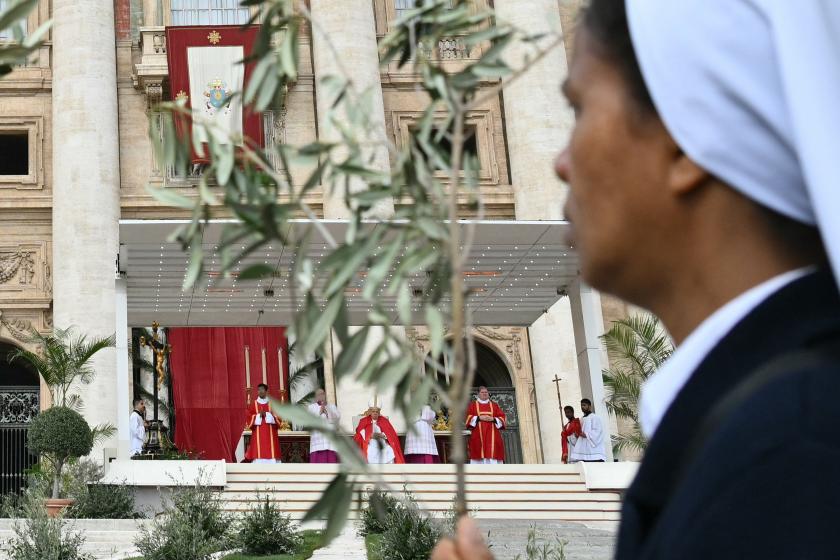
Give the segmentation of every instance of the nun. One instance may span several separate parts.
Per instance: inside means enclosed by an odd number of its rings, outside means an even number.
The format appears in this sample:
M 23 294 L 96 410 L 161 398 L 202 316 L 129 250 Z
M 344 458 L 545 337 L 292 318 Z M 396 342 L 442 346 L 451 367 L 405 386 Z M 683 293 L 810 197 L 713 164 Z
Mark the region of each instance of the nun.
M 556 160 L 556 172 L 570 187 L 565 209 L 585 282 L 659 315 L 678 346 L 671 359 L 643 385 L 639 420 L 650 442 L 637 475 L 625 496 L 616 553 L 617 559 L 837 558 L 835 527 L 840 516 L 840 359 L 840 303 L 837 280 L 840 269 L 840 2 L 831 0 L 592 0 L 582 16 L 563 90 L 577 117 L 569 144 Z

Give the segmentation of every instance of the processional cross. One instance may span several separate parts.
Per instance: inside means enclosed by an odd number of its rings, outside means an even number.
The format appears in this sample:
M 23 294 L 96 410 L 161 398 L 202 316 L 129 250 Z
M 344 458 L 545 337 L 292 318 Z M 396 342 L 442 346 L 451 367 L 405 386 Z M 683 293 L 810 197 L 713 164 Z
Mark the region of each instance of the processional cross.
M 159 411 L 159 392 L 165 378 L 165 359 L 171 352 L 171 345 L 161 342 L 159 332 L 159 323 L 152 322 L 152 339 L 148 340 L 145 336 L 141 336 L 139 340 L 141 347 L 149 347 L 152 352 L 152 361 L 154 372 L 158 375 L 153 385 L 153 418 L 149 425 L 147 440 L 144 444 L 144 451 L 156 452 L 161 450 L 162 444 L 166 439 L 161 433 L 165 434 L 167 429 L 163 426 L 158 417 Z
M 561 417 L 562 419 L 563 409 L 559 384 L 562 379 L 557 375 L 556 374 L 553 380 L 554 384 L 555 382 L 558 401 L 558 405 L 560 409 L 561 413 Z

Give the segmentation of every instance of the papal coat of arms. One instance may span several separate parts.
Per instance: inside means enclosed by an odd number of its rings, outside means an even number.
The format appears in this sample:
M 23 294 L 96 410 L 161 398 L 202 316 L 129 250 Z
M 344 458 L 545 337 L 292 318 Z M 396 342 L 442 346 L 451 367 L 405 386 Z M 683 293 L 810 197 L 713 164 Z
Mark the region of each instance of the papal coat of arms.
M 205 111 L 210 118 L 221 112 L 227 115 L 230 111 L 230 104 L 232 97 L 232 92 L 228 89 L 226 81 L 216 78 L 207 83 L 207 87 L 204 93 L 206 100 L 205 107 Z

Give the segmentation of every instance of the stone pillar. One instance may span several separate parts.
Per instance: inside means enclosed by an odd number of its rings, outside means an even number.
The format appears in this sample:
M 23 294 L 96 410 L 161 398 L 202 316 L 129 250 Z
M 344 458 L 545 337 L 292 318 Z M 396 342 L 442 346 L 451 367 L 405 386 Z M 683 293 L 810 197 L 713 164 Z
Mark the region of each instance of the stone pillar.
M 118 442 L 117 451 L 119 459 L 128 459 L 130 451 L 130 442 L 129 421 L 132 397 L 131 385 L 132 381 L 132 373 L 130 369 L 128 344 L 129 336 L 127 313 L 127 285 L 125 279 L 121 278 L 115 281 L 115 324 L 116 346 L 116 381 Z
M 574 407 L 577 415 L 580 415 L 581 384 L 576 351 L 572 315 L 569 298 L 563 298 L 554 305 L 529 328 L 535 395 L 544 463 L 558 464 L 562 462 L 562 445 L 559 432 L 565 420 L 561 410 L 557 395 L 557 386 L 553 380 L 556 376 L 560 378 L 559 389 L 563 406 L 570 405 Z
M 615 432 L 614 419 L 608 414 L 605 403 L 605 393 L 602 375 L 603 366 L 607 363 L 605 350 L 600 338 L 604 331 L 600 297 L 598 293 L 579 279 L 568 288 L 574 329 L 574 335 L 582 396 L 592 401 L 594 410 L 605 422 L 605 450 L 609 461 L 612 461 L 612 448 L 610 435 Z
M 553 173 L 553 160 L 566 143 L 573 121 L 573 115 L 560 93 L 559 88 L 567 73 L 566 51 L 559 45 L 524 75 L 504 90 L 505 125 L 517 220 L 561 220 L 566 188 Z M 580 387 L 569 301 L 563 298 L 529 328 L 534 383 L 541 436 L 542 460 L 547 463 L 560 463 L 562 459 L 560 432 L 563 421 L 553 380 L 555 375 L 561 378 L 560 388 L 563 405 L 571 404 L 579 414 Z M 499 21 L 509 23 L 533 33 L 545 32 L 554 33 L 561 32 L 562 28 L 557 0 L 496 0 L 495 5 Z M 515 44 L 510 47 L 507 61 L 514 68 L 520 68 L 527 53 L 533 52 L 533 45 Z M 538 42 L 543 47 L 553 39 Z
M 338 141 L 341 137 L 333 121 L 349 123 L 350 117 L 342 112 L 333 112 L 331 108 L 337 93 L 324 85 L 323 78 L 332 75 L 350 79 L 355 97 L 361 95 L 368 100 L 372 125 L 365 136 L 367 142 L 378 143 L 382 146 L 375 149 L 373 168 L 384 170 L 389 169 L 389 155 L 383 144 L 386 138 L 384 103 L 382 93 L 373 4 L 370 0 L 311 0 L 311 10 L 313 21 L 313 56 L 319 131 L 319 138 L 324 141 Z M 324 203 L 324 216 L 329 219 L 347 219 L 351 212 L 345 205 L 342 191 L 331 193 L 325 184 Z M 370 217 L 383 218 L 391 217 L 394 211 L 393 201 L 383 201 L 372 209 Z M 349 187 L 354 191 L 364 190 L 367 186 L 361 181 L 354 181 Z
M 142 4 L 143 6 L 143 25 L 146 27 L 157 26 L 162 25 L 162 21 L 161 14 L 159 12 L 159 0 L 143 0 Z
M 74 326 L 89 337 L 112 335 L 115 327 L 115 262 L 118 251 L 120 205 L 118 116 L 116 78 L 115 24 L 112 0 L 53 0 L 52 114 L 53 130 L 53 235 L 54 323 L 59 329 Z M 107 349 L 97 354 L 92 363 L 97 376 L 91 384 L 77 387 L 84 402 L 84 414 L 92 425 L 104 423 L 117 424 L 119 402 L 116 391 L 116 350 Z M 94 449 L 93 456 L 99 460 L 101 449 Z
M 573 123 L 573 114 L 560 93 L 560 87 L 567 74 L 567 62 L 564 47 L 560 44 L 522 76 L 504 89 L 505 125 L 517 219 L 540 220 L 561 219 L 566 188 L 554 174 L 552 162 L 566 143 Z M 562 31 L 557 0 L 496 0 L 495 5 L 499 22 L 506 22 L 532 33 L 557 33 Z M 533 51 L 533 44 L 517 43 L 508 48 L 507 61 L 514 69 L 522 67 L 524 58 Z M 538 42 L 538 46 L 545 47 L 554 40 L 549 37 Z

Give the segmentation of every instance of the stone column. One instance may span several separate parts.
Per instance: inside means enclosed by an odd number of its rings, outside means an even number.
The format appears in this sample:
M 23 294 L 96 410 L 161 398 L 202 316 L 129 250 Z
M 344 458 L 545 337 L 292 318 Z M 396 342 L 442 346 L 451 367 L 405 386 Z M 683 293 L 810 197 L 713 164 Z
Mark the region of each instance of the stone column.
M 365 135 L 368 141 L 381 143 L 386 139 L 385 114 L 381 83 L 373 3 L 369 0 L 311 0 L 313 57 L 319 132 L 319 139 L 325 141 L 338 141 L 341 137 L 333 122 L 350 123 L 350 117 L 342 112 L 330 112 L 336 93 L 324 85 L 322 80 L 329 75 L 351 78 L 353 95 L 363 95 L 368 100 L 372 125 Z M 373 393 L 349 375 L 343 377 L 339 383 L 328 379 L 326 385 L 336 384 L 336 403 L 342 415 L 341 426 L 346 432 L 354 430 L 353 417 L 364 411 Z M 325 184 L 324 203 L 324 218 L 329 219 L 347 219 L 351 215 L 343 200 L 343 193 L 330 193 Z M 384 201 L 372 209 L 370 217 L 386 219 L 392 216 L 394 211 L 393 201 Z M 375 151 L 373 167 L 384 171 L 390 168 L 388 151 L 384 147 Z M 383 412 L 393 420 L 396 429 L 401 429 L 400 419 L 394 419 L 392 401 L 390 395 L 381 395 L 383 402 Z M 381 341 L 382 335 L 373 331 L 368 339 L 366 355 Z M 334 334 L 332 340 L 332 361 L 338 354 L 341 346 Z M 366 186 L 362 181 L 355 181 L 350 185 L 353 191 L 365 190 Z M 329 367 L 324 369 L 326 375 L 335 375 L 333 368 Z M 404 327 L 392 327 L 402 331 Z
M 504 90 L 505 125 L 517 219 L 539 220 L 544 219 L 561 219 L 566 189 L 554 174 L 552 162 L 567 141 L 573 122 L 573 114 L 560 93 L 560 87 L 567 74 L 567 63 L 565 51 L 561 42 L 526 73 Z M 562 29 L 557 0 L 496 0 L 495 4 L 499 22 L 506 22 L 531 33 L 561 33 Z M 511 45 L 506 57 L 508 64 L 517 69 L 523 66 L 523 59 L 535 49 L 532 44 L 519 43 Z M 555 39 L 546 38 L 536 44 L 545 48 Z
M 559 90 L 568 70 L 565 51 L 561 44 L 503 92 L 507 141 L 517 220 L 561 220 L 566 188 L 553 173 L 553 160 L 566 143 L 574 118 Z M 563 405 L 571 404 L 579 414 L 580 387 L 569 301 L 565 298 L 558 302 L 529 328 L 533 372 L 543 456 L 542 460 L 547 463 L 560 463 L 562 459 L 560 432 L 563 416 L 558 405 L 554 377 L 559 375 Z M 496 0 L 495 5 L 499 21 L 509 23 L 533 33 L 545 32 L 554 33 L 563 32 L 557 0 Z M 520 68 L 526 55 L 533 52 L 533 45 L 515 44 L 510 47 L 507 61 L 514 68 Z M 542 48 L 553 39 L 538 42 Z
M 162 25 L 162 21 L 161 14 L 159 12 L 159 0 L 143 0 L 142 4 L 143 6 L 143 25 L 146 27 L 157 26 Z
M 349 124 L 351 118 L 343 112 L 332 112 L 331 108 L 337 92 L 333 91 L 321 81 L 331 75 L 350 78 L 355 96 L 362 95 L 368 102 L 372 124 L 367 133 L 359 132 L 367 141 L 382 144 L 386 138 L 384 103 L 382 93 L 373 3 L 369 0 L 311 0 L 311 10 L 313 21 L 313 56 L 319 131 L 319 138 L 324 141 L 335 141 L 341 138 L 333 120 Z M 324 203 L 324 216 L 329 219 L 347 219 L 351 212 L 345 206 L 342 192 L 331 193 L 325 184 Z M 393 215 L 394 208 L 393 201 L 383 201 L 371 210 L 371 217 L 386 218 Z M 389 155 L 384 146 L 375 150 L 373 167 L 382 170 L 389 169 Z M 364 190 L 366 186 L 362 181 L 354 181 L 349 187 L 354 191 Z
M 59 328 L 74 326 L 89 337 L 112 335 L 115 327 L 115 262 L 118 251 L 120 206 L 118 114 L 116 81 L 115 28 L 112 0 L 53 0 L 52 114 L 53 130 L 53 234 L 54 324 Z M 107 349 L 97 354 L 92 363 L 97 376 L 91 384 L 77 387 L 84 402 L 84 414 L 92 425 L 104 423 L 116 424 L 120 413 L 116 390 L 116 350 Z M 101 449 L 94 449 L 93 456 L 99 460 Z M 113 447 L 113 440 L 103 446 Z
M 603 366 L 607 363 L 606 353 L 600 338 L 604 331 L 600 297 L 598 293 L 579 279 L 569 287 L 569 298 L 571 309 L 582 397 L 592 400 L 594 410 L 605 422 L 605 451 L 610 462 L 612 458 L 612 448 L 610 435 L 615 432 L 615 420 L 608 414 L 605 403 L 605 393 L 602 375 Z
M 128 459 L 130 451 L 129 412 L 132 408 L 131 404 L 132 396 L 131 386 L 132 382 L 132 374 L 129 363 L 129 351 L 128 346 L 129 334 L 127 314 L 127 285 L 125 279 L 121 278 L 115 281 L 115 323 L 116 345 L 116 379 L 118 443 L 117 448 L 118 459 Z

